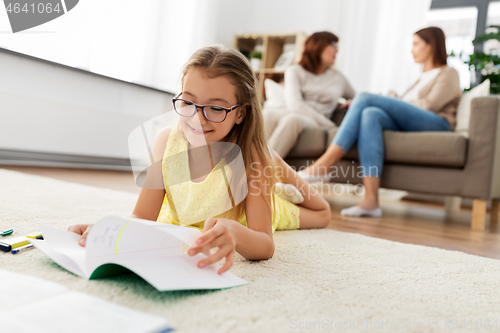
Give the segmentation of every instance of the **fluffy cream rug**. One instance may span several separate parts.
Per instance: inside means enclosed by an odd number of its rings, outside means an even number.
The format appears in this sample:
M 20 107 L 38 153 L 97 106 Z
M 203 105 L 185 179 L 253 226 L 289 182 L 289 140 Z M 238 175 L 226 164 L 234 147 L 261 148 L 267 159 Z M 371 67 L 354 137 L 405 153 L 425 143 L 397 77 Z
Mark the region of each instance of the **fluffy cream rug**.
M 332 230 L 311 230 L 307 231 L 282 231 L 275 234 L 276 251 L 273 259 L 262 261 L 248 261 L 238 256 L 231 272 L 251 282 L 246 286 L 221 291 L 159 292 L 135 275 L 131 275 L 88 281 L 75 276 L 61 268 L 38 250 L 29 250 L 14 256 L 9 253 L 0 254 L 0 267 L 61 283 L 72 289 L 94 295 L 106 300 L 167 318 L 181 332 L 274 332 L 315 331 L 334 331 L 369 332 L 376 330 L 395 332 L 423 332 L 448 331 L 449 327 L 467 326 L 456 331 L 472 331 L 491 332 L 500 330 L 500 261 L 453 251 L 400 243 Z M 132 194 L 69 183 L 0 169 L 0 230 L 14 228 L 17 235 L 35 231 L 40 224 L 66 229 L 71 224 L 93 222 L 106 215 L 129 215 L 134 208 L 136 197 Z

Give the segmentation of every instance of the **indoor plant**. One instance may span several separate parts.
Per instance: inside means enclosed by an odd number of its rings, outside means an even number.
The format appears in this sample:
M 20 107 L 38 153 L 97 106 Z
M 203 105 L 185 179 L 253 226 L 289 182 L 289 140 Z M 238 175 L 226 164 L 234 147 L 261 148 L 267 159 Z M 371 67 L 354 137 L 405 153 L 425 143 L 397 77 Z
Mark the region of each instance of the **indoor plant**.
M 250 54 L 250 62 L 253 70 L 256 71 L 260 70 L 261 65 L 262 53 L 261 51 L 252 51 Z
M 497 49 L 496 52 L 492 52 L 486 53 L 477 51 L 470 55 L 469 61 L 465 61 L 472 73 L 476 72 L 476 85 L 481 83 L 487 79 L 490 79 L 490 90 L 491 94 L 500 94 L 500 57 L 498 53 L 500 50 Z M 481 44 L 489 40 L 495 40 L 500 41 L 500 26 L 495 25 L 493 26 L 488 26 L 494 31 L 477 36 L 473 41 L 473 45 Z

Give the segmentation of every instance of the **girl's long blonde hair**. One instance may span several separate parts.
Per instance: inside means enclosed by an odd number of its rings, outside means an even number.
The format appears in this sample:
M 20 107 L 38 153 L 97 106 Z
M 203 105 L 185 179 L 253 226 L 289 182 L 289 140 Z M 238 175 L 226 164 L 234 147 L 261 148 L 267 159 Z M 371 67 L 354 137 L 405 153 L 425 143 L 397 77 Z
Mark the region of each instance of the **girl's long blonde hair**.
M 262 179 L 265 175 L 259 175 L 251 165 L 255 161 L 252 152 L 252 147 L 254 148 L 267 177 L 268 190 L 271 198 L 277 180 L 276 173 L 276 167 L 265 137 L 262 112 L 259 94 L 257 88 L 256 79 L 249 62 L 241 53 L 235 50 L 218 46 L 212 46 L 199 49 L 193 54 L 183 68 L 181 82 L 183 83 L 186 74 L 193 68 L 202 69 L 210 77 L 226 76 L 235 87 L 237 102 L 245 113 L 244 120 L 239 124 L 235 124 L 223 141 L 237 144 L 242 153 L 247 179 L 256 179 L 263 196 L 265 191 Z M 225 215 L 229 218 L 237 219 L 245 212 L 246 198 Z M 271 199 L 267 199 L 268 206 L 271 210 Z M 239 188 L 243 184 L 235 184 Z

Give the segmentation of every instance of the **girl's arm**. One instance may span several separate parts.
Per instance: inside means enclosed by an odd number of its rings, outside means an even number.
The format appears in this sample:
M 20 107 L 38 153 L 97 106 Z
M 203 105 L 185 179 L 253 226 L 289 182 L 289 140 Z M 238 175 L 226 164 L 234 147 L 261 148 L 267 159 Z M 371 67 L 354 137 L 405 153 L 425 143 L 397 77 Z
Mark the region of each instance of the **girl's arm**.
M 152 154 L 152 161 L 148 167 L 147 176 L 138 198 L 136 205 L 132 214 L 132 217 L 154 221 L 156 221 L 162 206 L 165 195 L 165 191 L 162 173 L 162 161 L 171 128 L 165 128 L 159 132 L 153 145 Z
M 190 249 L 188 254 L 193 255 L 219 246 L 218 252 L 200 261 L 197 266 L 202 267 L 214 263 L 226 257 L 225 263 L 219 271 L 219 275 L 229 269 L 233 263 L 234 250 L 247 259 L 255 260 L 268 259 L 272 257 L 274 253 L 274 244 L 272 234 L 272 220 L 271 211 L 266 202 L 270 197 L 270 190 L 269 179 L 266 175 L 260 161 L 257 157 L 254 151 L 254 162 L 252 169 L 258 177 L 249 177 L 248 182 L 248 194 L 246 198 L 245 211 L 248 228 L 233 220 L 218 218 L 211 218 L 206 221 L 202 235 L 197 240 L 198 245 Z M 258 186 L 259 180 L 262 181 L 262 189 Z

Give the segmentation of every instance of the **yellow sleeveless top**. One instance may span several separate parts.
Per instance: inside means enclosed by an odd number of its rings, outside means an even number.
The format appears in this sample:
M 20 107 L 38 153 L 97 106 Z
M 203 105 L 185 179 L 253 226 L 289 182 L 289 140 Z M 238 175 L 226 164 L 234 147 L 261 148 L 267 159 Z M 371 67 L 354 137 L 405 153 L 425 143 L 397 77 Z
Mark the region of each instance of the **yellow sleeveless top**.
M 182 130 L 177 126 L 171 130 L 162 161 L 162 175 L 166 193 L 157 221 L 163 223 L 195 227 L 202 230 L 206 219 L 213 217 L 223 217 L 224 213 L 233 208 L 229 192 L 229 186 L 226 179 L 231 178 L 231 170 L 223 157 L 203 181 L 199 182 L 192 182 L 189 164 L 188 142 Z M 272 230 L 296 229 L 299 227 L 299 208 L 294 204 L 273 194 L 272 198 L 274 217 L 272 224 Z M 244 212 L 236 221 L 247 227 L 246 214 Z

